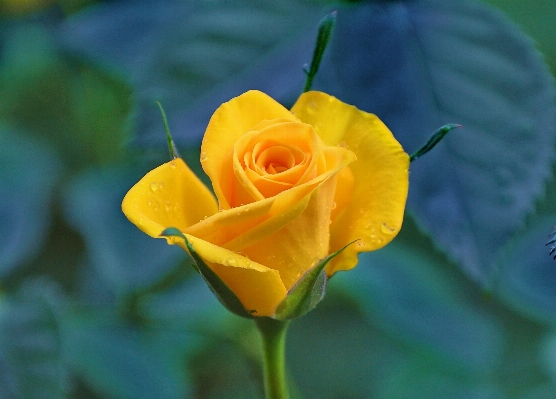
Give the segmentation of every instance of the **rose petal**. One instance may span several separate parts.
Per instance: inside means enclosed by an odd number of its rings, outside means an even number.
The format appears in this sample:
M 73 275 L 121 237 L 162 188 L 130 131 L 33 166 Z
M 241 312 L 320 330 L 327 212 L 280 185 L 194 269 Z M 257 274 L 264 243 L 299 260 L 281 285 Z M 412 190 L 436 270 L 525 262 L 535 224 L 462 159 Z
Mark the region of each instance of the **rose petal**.
M 336 183 L 336 178 L 333 176 L 324 182 L 311 193 L 307 197 L 306 205 L 302 212 L 274 233 L 253 243 L 253 245 L 241 249 L 249 258 L 278 271 L 287 290 L 291 289 L 299 279 L 321 259 L 329 253 L 329 225 L 331 208 L 333 201 Z
M 289 111 L 269 96 L 259 91 L 249 91 L 221 105 L 212 116 L 205 133 L 201 149 L 201 163 L 205 172 L 212 181 L 214 191 L 223 210 L 231 207 L 226 194 L 230 192 L 233 176 L 232 159 L 228 156 L 239 138 L 252 129 L 262 121 L 283 118 L 290 120 L 296 120 Z
M 311 181 L 283 192 L 274 197 L 240 207 L 222 211 L 188 228 L 185 233 L 198 237 L 215 244 L 236 251 L 240 251 L 244 248 L 252 245 L 279 230 L 303 212 L 309 200 L 309 196 L 318 186 L 331 177 L 347 164 L 355 160 L 355 155 L 350 151 L 340 147 L 332 147 L 324 150 L 325 160 L 330 169 Z
M 271 197 L 291 187 L 302 184 L 314 178 L 322 167 L 322 141 L 310 125 L 298 122 L 287 121 L 273 124 L 265 127 L 261 130 L 253 130 L 240 137 L 234 146 L 233 159 L 233 167 L 235 179 L 228 197 L 230 205 L 235 206 L 239 205 L 236 193 L 241 193 L 241 187 L 254 198 L 247 202 L 251 202 L 265 198 Z M 298 149 L 295 155 L 299 156 L 298 151 L 307 154 L 308 162 L 302 164 L 302 168 L 297 168 L 289 174 L 285 172 L 286 181 L 257 173 L 255 165 L 258 159 L 248 163 L 245 162 L 245 154 L 251 154 L 251 157 L 257 157 L 263 152 L 277 146 L 285 145 Z M 245 197 L 241 195 L 241 201 L 246 201 Z
M 273 316 L 280 302 L 284 299 L 287 293 L 278 271 L 270 269 L 249 259 L 241 254 L 222 248 L 190 235 L 186 235 L 195 250 L 215 273 L 228 285 L 248 311 L 253 311 L 254 316 Z M 174 239 L 179 245 L 186 249 L 183 240 Z
M 148 173 L 128 191 L 122 202 L 122 210 L 129 220 L 136 225 L 143 231 L 153 237 L 158 237 L 165 228 L 174 227 L 183 230 L 205 218 L 215 214 L 218 210 L 215 198 L 210 191 L 195 175 L 181 159 L 177 158 L 156 168 Z
M 312 125 L 326 145 L 345 145 L 357 155 L 358 161 L 349 166 L 354 176 L 353 194 L 350 204 L 338 217 L 331 226 L 330 252 L 336 251 L 355 239 L 361 239 L 358 243 L 350 246 L 332 261 L 327 269 L 329 275 L 339 270 L 346 270 L 354 267 L 357 263 L 357 253 L 381 248 L 392 240 L 401 229 L 408 189 L 409 157 L 386 126 L 374 115 L 359 110 L 355 107 L 344 103 L 334 97 L 321 92 L 309 92 L 302 94 L 292 109 L 292 113 L 302 121 Z

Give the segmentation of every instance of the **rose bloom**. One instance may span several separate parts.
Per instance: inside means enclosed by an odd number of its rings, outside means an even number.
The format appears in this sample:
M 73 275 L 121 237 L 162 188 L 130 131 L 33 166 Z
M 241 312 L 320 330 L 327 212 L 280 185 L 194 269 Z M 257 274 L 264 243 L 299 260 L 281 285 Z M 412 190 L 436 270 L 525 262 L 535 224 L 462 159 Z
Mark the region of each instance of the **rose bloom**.
M 122 206 L 124 214 L 145 233 L 157 238 L 165 228 L 174 227 L 183 232 L 203 260 L 233 291 L 247 310 L 255 316 L 273 316 L 279 304 L 300 278 L 323 258 L 357 239 L 326 266 L 328 277 L 340 270 L 352 269 L 357 263 L 358 252 L 377 250 L 392 240 L 401 228 L 408 188 L 409 158 L 387 127 L 374 115 L 359 110 L 325 93 L 312 91 L 302 94 L 290 111 L 262 92 L 250 91 L 221 105 L 213 115 L 207 127 L 201 146 L 201 164 L 212 183 L 214 194 L 196 177 L 182 160 L 177 158 L 147 173 L 125 196 Z M 171 237 L 168 242 L 176 242 L 185 249 L 184 241 Z

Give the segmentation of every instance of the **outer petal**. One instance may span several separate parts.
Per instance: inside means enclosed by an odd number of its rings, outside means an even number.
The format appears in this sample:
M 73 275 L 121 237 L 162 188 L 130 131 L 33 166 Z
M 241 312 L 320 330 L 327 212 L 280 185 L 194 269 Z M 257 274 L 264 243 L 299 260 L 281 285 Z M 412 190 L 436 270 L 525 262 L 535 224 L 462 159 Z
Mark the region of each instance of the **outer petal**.
M 195 175 L 182 160 L 178 158 L 164 164 L 149 172 L 136 184 L 131 188 L 124 198 L 122 204 L 122 210 L 129 220 L 136 225 L 143 231 L 153 237 L 158 237 L 163 230 L 168 227 L 175 227 L 182 230 L 217 212 L 218 208 L 214 197 L 210 191 Z
M 273 316 L 280 302 L 285 298 L 287 292 L 280 278 L 279 272 L 268 268 L 232 251 L 217 246 L 187 234 L 188 239 L 198 254 L 205 260 L 207 264 L 232 290 L 240 300 L 246 309 L 253 312 L 255 316 Z M 177 240 L 180 246 L 186 248 L 182 240 Z
M 212 116 L 205 133 L 201 149 L 201 162 L 204 170 L 213 183 L 213 188 L 222 209 L 229 209 L 230 205 L 224 195 L 222 185 L 231 184 L 233 177 L 233 169 L 231 163 L 231 158 L 226 156 L 232 151 L 234 144 L 239 138 L 264 120 L 283 118 L 290 120 L 296 120 L 289 111 L 269 96 L 259 91 L 249 91 L 221 105 Z M 230 165 L 223 165 L 228 158 Z
M 331 226 L 330 252 L 336 251 L 351 241 L 359 239 L 358 243 L 350 246 L 331 262 L 326 272 L 330 275 L 339 270 L 346 270 L 354 267 L 357 263 L 357 253 L 364 251 L 371 251 L 382 247 L 392 240 L 401 228 L 408 189 L 409 158 L 387 127 L 374 115 L 359 110 L 355 107 L 344 103 L 329 95 L 319 92 L 303 93 L 292 109 L 293 114 L 302 121 L 312 125 L 325 143 L 329 145 L 344 144 L 357 155 L 358 160 L 350 165 L 354 180 L 353 196 L 350 204 L 338 216 Z

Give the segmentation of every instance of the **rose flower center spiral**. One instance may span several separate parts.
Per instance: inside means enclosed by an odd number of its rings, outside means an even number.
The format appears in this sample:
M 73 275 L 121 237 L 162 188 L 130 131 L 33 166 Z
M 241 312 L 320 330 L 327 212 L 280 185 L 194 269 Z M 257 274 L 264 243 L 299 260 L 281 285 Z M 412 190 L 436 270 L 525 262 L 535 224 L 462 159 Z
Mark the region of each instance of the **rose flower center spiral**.
M 246 191 L 251 192 L 254 199 L 259 195 L 266 199 L 283 191 L 313 179 L 318 173 L 319 166 L 322 162 L 322 142 L 310 125 L 298 122 L 278 120 L 276 121 L 266 121 L 249 132 L 236 143 L 233 156 L 235 165 L 234 170 L 238 182 Z

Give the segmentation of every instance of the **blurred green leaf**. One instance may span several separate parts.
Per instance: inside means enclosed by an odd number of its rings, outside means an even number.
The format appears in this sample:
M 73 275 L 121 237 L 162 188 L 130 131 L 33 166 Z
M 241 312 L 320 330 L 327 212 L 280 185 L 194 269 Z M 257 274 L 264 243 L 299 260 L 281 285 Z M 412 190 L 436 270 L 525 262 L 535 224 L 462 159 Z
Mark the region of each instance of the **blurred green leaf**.
M 122 147 L 127 141 L 131 126 L 132 93 L 128 86 L 115 76 L 90 64 L 80 63 L 69 57 L 62 57 L 58 52 L 51 32 L 39 24 L 22 23 L 7 25 L 4 34 L 2 60 L 0 67 L 0 118 L 50 140 L 61 150 L 67 162 L 73 166 L 89 163 L 103 163 L 115 161 L 122 156 Z
M 474 279 L 484 286 L 491 284 L 495 274 L 495 260 L 508 239 L 521 227 L 545 187 L 554 153 L 556 109 L 553 78 L 530 39 L 523 34 L 497 10 L 473 1 L 441 0 L 361 2 L 348 8 L 339 9 L 335 31 L 313 87 L 376 114 L 382 119 L 409 153 L 418 149 L 434 129 L 447 123 L 458 123 L 464 126 L 449 135 L 430 154 L 411 165 L 411 179 L 408 207 L 423 229 L 427 230 L 436 243 Z
M 496 294 L 512 307 L 530 317 L 556 325 L 556 263 L 549 254 L 549 248 L 545 245 L 549 234 L 556 223 L 556 207 L 552 215 L 545 215 L 534 218 L 529 224 L 528 228 L 509 242 L 505 252 L 499 262 L 499 275 L 493 290 Z
M 35 140 L 14 129 L 7 129 L 4 125 L 0 130 L 0 279 L 22 264 L 33 259 L 41 249 L 46 240 L 51 217 L 49 212 L 55 187 L 62 171 L 61 165 L 56 155 L 48 145 L 41 141 Z
M 500 323 L 481 312 L 477 312 L 458 291 L 462 290 L 457 281 L 452 281 L 445 275 L 437 273 L 445 266 L 438 260 L 400 242 L 396 241 L 379 251 L 359 256 L 359 266 L 354 270 L 339 276 L 337 281 L 332 280 L 331 285 L 340 284 L 357 298 L 362 308 L 373 321 L 387 332 L 417 349 L 433 354 L 444 366 L 477 376 L 493 372 L 500 360 L 505 346 L 505 338 Z
M 184 373 L 168 355 L 172 345 L 174 356 L 184 353 L 181 345 L 187 345 L 189 337 L 185 334 L 176 334 L 166 341 L 166 351 L 162 350 L 165 345 L 153 345 L 157 340 L 155 336 L 146 332 L 142 332 L 128 325 L 122 324 L 108 318 L 97 320 L 81 315 L 66 317 L 64 331 L 64 351 L 71 370 L 78 375 L 96 392 L 106 398 L 125 399 L 129 398 L 146 399 L 158 398 L 167 399 L 187 397 L 187 387 Z M 180 347 L 174 340 L 181 337 Z
M 63 302 L 57 286 L 51 281 L 44 279 L 27 280 L 14 297 L 3 297 L 0 307 L 0 399 L 23 399 L 32 398 L 59 399 L 66 398 L 69 388 L 68 375 L 62 354 L 62 346 L 59 322 L 60 312 Z
M 121 210 L 121 202 L 126 192 L 141 177 L 141 172 L 134 172 L 132 168 L 123 166 L 100 169 L 90 170 L 79 175 L 68 185 L 65 197 L 64 209 L 66 220 L 80 232 L 85 240 L 89 259 L 104 281 L 117 295 L 128 294 L 139 289 L 144 289 L 153 285 L 170 273 L 183 261 L 185 254 L 181 250 L 169 246 L 162 240 L 155 240 L 145 234 L 125 218 Z
M 533 38 L 537 46 L 544 55 L 551 67 L 553 72 L 556 72 L 556 32 L 551 28 L 556 20 L 556 3 L 552 1 L 540 0 L 529 0 L 525 2 L 521 0 L 484 0 L 485 2 L 497 7 L 506 13 L 508 17 L 521 26 L 525 32 Z
M 260 89 L 285 102 L 292 102 L 302 89 L 304 79 L 303 64 L 310 62 L 319 20 L 326 14 L 321 5 L 299 0 L 263 0 L 255 2 L 247 0 L 225 0 L 184 2 L 170 1 L 161 5 L 157 0 L 143 1 L 139 8 L 135 2 L 108 2 L 76 15 L 64 24 L 61 38 L 66 48 L 98 61 L 117 65 L 131 80 L 136 89 L 139 105 L 137 114 L 140 140 L 159 142 L 164 138 L 159 135 L 160 116 L 153 104 L 157 100 L 163 102 L 176 143 L 188 138 L 198 143 L 212 113 L 221 103 L 250 89 Z

